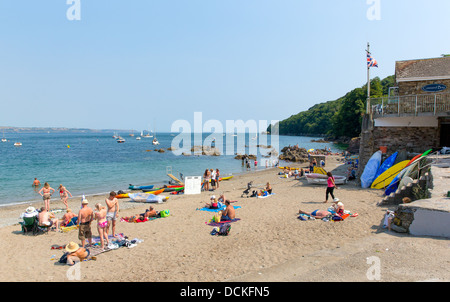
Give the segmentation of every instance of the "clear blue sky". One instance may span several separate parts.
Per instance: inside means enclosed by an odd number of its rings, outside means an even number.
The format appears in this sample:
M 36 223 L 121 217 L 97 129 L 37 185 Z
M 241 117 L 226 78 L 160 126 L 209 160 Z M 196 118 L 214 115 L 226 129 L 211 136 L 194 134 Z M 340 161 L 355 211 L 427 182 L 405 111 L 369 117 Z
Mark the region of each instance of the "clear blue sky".
M 173 120 L 184 119 L 192 122 L 195 110 L 203 112 L 203 119 L 232 120 L 281 120 L 319 103 L 339 98 L 352 89 L 366 83 L 365 49 L 367 42 L 371 42 L 371 50 L 380 67 L 371 69 L 372 76 L 383 78 L 394 73 L 394 65 L 397 60 L 437 57 L 444 53 L 450 53 L 450 0 L 381 0 L 381 21 L 367 20 L 367 0 L 318 0 L 314 1 L 286 0 L 81 0 L 81 21 L 69 21 L 65 15 L 69 7 L 65 0 L 0 0 L 0 95 L 1 109 L 0 126 L 93 128 L 98 129 L 146 129 L 156 127 L 158 131 L 169 131 Z

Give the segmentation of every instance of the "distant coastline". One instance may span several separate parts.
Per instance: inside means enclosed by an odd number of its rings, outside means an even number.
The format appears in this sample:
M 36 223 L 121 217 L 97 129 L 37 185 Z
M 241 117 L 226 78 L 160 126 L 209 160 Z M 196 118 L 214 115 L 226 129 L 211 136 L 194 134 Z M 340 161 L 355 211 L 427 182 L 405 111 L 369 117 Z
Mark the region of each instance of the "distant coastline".
M 0 126 L 0 132 L 5 132 L 5 134 L 10 133 L 24 132 L 29 133 L 36 133 L 57 132 L 61 132 L 82 133 L 103 133 L 126 132 L 135 132 L 138 130 L 128 129 L 100 129 L 78 128 L 56 127 L 20 127 Z

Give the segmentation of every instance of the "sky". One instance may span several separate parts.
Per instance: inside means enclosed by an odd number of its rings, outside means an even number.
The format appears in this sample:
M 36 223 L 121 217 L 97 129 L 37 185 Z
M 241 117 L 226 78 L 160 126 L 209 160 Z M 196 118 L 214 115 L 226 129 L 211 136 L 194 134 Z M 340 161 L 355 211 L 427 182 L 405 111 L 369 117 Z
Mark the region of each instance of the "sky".
M 450 1 L 442 0 L 227 0 L 0 0 L 0 122 L 0 126 L 154 130 L 162 132 L 169 131 L 176 120 L 185 120 L 194 125 L 194 112 L 202 112 L 202 121 L 217 120 L 224 124 L 226 120 L 261 121 L 282 120 L 320 103 L 337 99 L 353 89 L 367 83 L 366 50 L 369 41 L 372 55 L 378 62 L 380 68 L 371 68 L 371 77 L 385 77 L 395 73 L 395 61 L 436 57 L 450 53 Z

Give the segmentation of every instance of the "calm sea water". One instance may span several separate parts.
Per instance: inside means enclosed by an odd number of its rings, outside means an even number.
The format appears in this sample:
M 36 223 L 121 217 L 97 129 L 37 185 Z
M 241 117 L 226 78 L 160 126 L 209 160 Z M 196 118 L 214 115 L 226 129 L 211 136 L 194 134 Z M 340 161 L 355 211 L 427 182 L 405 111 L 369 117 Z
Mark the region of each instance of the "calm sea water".
M 55 189 L 62 183 L 75 196 L 85 195 L 128 189 L 129 184 L 139 185 L 148 184 L 167 184 L 169 180 L 165 169 L 170 166 L 175 177 L 181 172 L 185 176 L 194 176 L 201 175 L 206 168 L 219 168 L 222 176 L 246 172 L 241 165 L 241 161 L 234 159 L 234 155 L 208 156 L 177 156 L 169 151 L 162 153 L 147 150 L 170 147 L 176 135 L 168 133 L 157 134 L 160 146 L 153 146 L 151 138 L 143 138 L 139 140 L 124 133 L 120 133 L 127 142 L 118 144 L 113 137 L 113 133 L 84 133 L 53 132 L 49 133 L 23 133 L 5 134 L 8 142 L 0 143 L 0 205 L 41 200 L 41 198 L 31 185 L 35 177 L 43 183 L 47 182 Z M 312 137 L 279 136 L 279 143 L 280 149 L 285 146 L 299 144 L 299 147 L 320 149 L 325 147 L 335 151 L 339 151 L 333 144 L 321 143 L 311 143 Z M 258 140 L 252 140 L 253 135 L 246 134 L 240 138 L 245 139 L 245 145 L 252 147 L 257 144 L 271 144 L 270 137 L 259 136 Z M 228 148 L 233 148 L 233 153 L 243 153 L 243 149 L 237 149 L 238 136 L 229 141 L 224 137 L 224 152 L 230 152 Z M 265 159 L 258 153 L 259 169 L 265 168 Z M 15 147 L 13 143 L 20 140 L 22 147 Z M 51 200 L 59 200 L 59 194 L 56 193 Z M 203 139 L 207 138 L 211 134 L 203 134 Z M 191 144 L 194 145 L 194 137 Z M 271 149 L 261 149 L 266 151 Z

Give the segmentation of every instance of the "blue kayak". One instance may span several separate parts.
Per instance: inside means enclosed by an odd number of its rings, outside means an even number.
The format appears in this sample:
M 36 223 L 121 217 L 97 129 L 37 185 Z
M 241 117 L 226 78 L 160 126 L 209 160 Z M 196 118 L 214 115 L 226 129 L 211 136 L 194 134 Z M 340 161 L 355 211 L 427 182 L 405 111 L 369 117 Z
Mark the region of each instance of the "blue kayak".
M 129 189 L 132 190 L 138 190 L 149 189 L 153 189 L 154 185 L 139 186 L 131 185 L 130 183 Z

